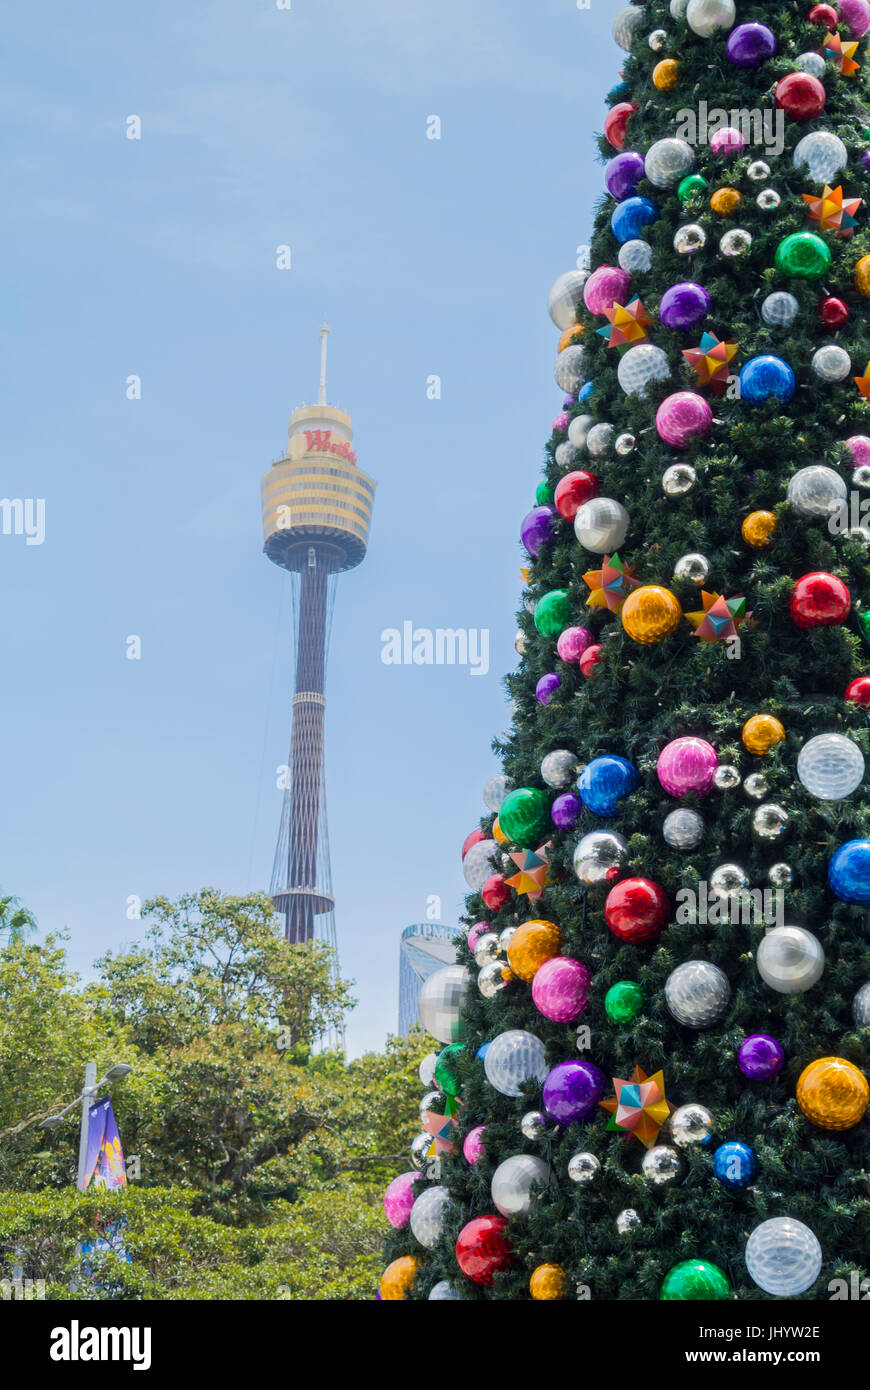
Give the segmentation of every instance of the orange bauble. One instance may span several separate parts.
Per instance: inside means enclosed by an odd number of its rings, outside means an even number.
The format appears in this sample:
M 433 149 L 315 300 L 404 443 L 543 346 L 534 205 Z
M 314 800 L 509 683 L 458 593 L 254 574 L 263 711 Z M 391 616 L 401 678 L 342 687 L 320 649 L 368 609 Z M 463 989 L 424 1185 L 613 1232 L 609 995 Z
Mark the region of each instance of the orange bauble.
M 851 1128 L 862 1120 L 870 1102 L 870 1087 L 864 1073 L 856 1066 L 844 1058 L 828 1057 L 812 1062 L 802 1073 L 797 1084 L 797 1101 L 804 1115 L 815 1125 L 823 1129 L 837 1131 Z
M 659 585 L 644 585 L 632 591 L 623 605 L 620 614 L 623 627 L 630 638 L 642 645 L 655 644 L 674 633 L 679 625 L 683 613 L 678 598 L 669 590 Z
M 497 816 L 494 821 L 492 833 L 495 840 L 500 843 L 507 843 L 508 838 L 502 830 Z
M 760 714 L 751 717 L 743 726 L 742 741 L 749 752 L 759 755 L 765 755 L 777 744 L 785 739 L 785 729 L 780 720 L 769 714 Z
M 870 255 L 866 255 L 861 258 L 857 264 L 854 277 L 855 285 L 861 295 L 866 297 L 870 296 Z
M 406 1299 L 411 1288 L 416 1273 L 422 1261 L 416 1257 L 404 1256 L 393 1261 L 384 1272 L 381 1278 L 380 1287 L 381 1299 L 385 1301 L 396 1301 Z
M 561 946 L 561 934 L 559 928 L 554 923 L 544 920 L 534 920 L 521 925 L 515 932 L 508 947 L 508 960 L 515 975 L 525 981 L 530 982 L 542 964 L 553 957 L 559 955 Z
M 710 208 L 719 215 L 733 215 L 743 202 L 743 196 L 737 189 L 726 187 L 715 191 L 710 198 Z
M 673 59 L 665 59 L 656 64 L 652 74 L 654 86 L 661 91 L 670 91 L 677 85 L 679 68 L 677 61 Z
M 532 1273 L 529 1284 L 531 1299 L 536 1300 L 558 1300 L 564 1297 L 567 1278 L 564 1268 L 557 1264 L 546 1263 L 539 1266 Z
M 569 346 L 575 345 L 579 343 L 585 331 L 585 326 L 581 324 L 575 324 L 563 332 L 559 340 L 558 349 L 560 353 Z
M 744 520 L 741 529 L 743 540 L 751 547 L 755 549 L 764 549 L 770 544 L 778 524 L 775 513 L 764 510 L 751 512 Z

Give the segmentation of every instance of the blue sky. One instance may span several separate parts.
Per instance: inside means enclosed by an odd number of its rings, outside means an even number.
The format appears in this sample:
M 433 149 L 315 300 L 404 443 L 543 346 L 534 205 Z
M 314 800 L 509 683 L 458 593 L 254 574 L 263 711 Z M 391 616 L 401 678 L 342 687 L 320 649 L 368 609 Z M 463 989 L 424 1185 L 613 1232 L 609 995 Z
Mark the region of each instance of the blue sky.
M 557 335 L 546 313 L 546 291 L 588 236 L 602 177 L 593 144 L 622 56 L 609 35 L 617 0 L 534 0 L 298 0 L 285 12 L 272 0 L 150 0 L 148 5 L 37 6 L 17 0 L 0 20 L 0 115 L 5 133 L 0 381 L 3 497 L 45 498 L 45 543 L 0 535 L 6 743 L 0 804 L 0 884 L 34 909 L 43 931 L 69 928 L 71 961 L 85 976 L 97 955 L 135 939 L 141 925 L 126 918 L 128 895 L 176 894 L 211 884 L 233 893 L 268 886 L 280 810 L 275 770 L 288 756 L 290 680 L 288 582 L 261 554 L 259 478 L 284 447 L 290 410 L 316 397 L 320 321 L 331 321 L 329 399 L 353 413 L 360 466 L 379 483 L 365 564 L 339 580 L 327 689 L 329 817 L 342 970 L 358 982 L 349 1050 L 378 1046 L 396 1025 L 399 933 L 439 894 L 444 921 L 455 922 L 464 898 L 459 846 L 482 812 L 481 786 L 497 768 L 489 744 L 509 719 L 501 676 L 513 666 L 521 517 L 532 503 L 545 438 L 561 397 L 551 378 Z M 380 632 L 409 620 L 417 626 L 490 629 L 491 673 L 476 679 L 460 668 L 384 666 Z M 292 247 L 292 270 L 276 269 L 276 246 Z M 442 118 L 442 140 L 426 139 L 427 116 Z M 141 117 L 142 140 L 125 138 L 127 116 Z M 142 377 L 142 400 L 125 398 L 130 374 Z M 142 638 L 142 660 L 125 657 L 129 634 Z M 426 399 L 429 375 L 442 377 L 442 399 Z

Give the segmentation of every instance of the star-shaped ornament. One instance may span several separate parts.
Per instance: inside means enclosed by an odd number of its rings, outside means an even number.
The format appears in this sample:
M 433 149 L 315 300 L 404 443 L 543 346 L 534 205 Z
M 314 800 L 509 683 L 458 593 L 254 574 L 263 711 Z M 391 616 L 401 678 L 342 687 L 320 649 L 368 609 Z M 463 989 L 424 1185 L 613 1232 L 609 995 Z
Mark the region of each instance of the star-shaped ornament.
M 605 311 L 611 326 L 598 329 L 596 333 L 608 339 L 608 347 L 623 349 L 648 341 L 647 328 L 652 324 L 652 318 L 645 309 L 639 297 L 635 296 L 625 307 L 614 301 L 611 307 Z
M 427 1152 L 427 1157 L 439 1157 L 444 1154 L 451 1154 L 456 1151 L 453 1137 L 457 1122 L 456 1116 L 461 1104 L 458 1100 L 448 1097 L 444 1115 L 440 1115 L 428 1109 L 422 1119 L 423 1129 L 433 1136 L 433 1141 Z
M 868 361 L 864 376 L 853 378 L 856 384 L 862 397 L 866 400 L 870 400 L 870 361 Z
M 527 896 L 530 902 L 535 902 L 543 896 L 543 890 L 550 882 L 547 851 L 552 845 L 548 842 L 538 847 L 536 851 L 520 850 L 511 853 L 510 857 L 520 871 L 504 881 L 519 894 Z
M 825 35 L 820 52 L 835 64 L 842 76 L 851 76 L 859 70 L 859 64 L 852 60 L 858 47 L 858 41 L 851 41 L 843 43 L 839 35 L 829 32 Z
M 714 395 L 721 396 L 727 386 L 730 373 L 730 364 L 739 351 L 736 343 L 721 341 L 712 333 L 703 332 L 699 348 L 683 350 L 683 356 L 696 373 L 698 385 L 709 385 Z
M 849 238 L 853 233 L 858 221 L 853 214 L 858 210 L 863 200 L 859 198 L 844 199 L 842 186 L 833 189 L 827 184 L 821 197 L 811 194 L 803 194 L 802 198 L 808 205 L 808 214 L 811 220 L 817 221 L 820 229 L 834 230 L 840 238 Z
M 663 1070 L 648 1077 L 641 1067 L 636 1065 L 629 1079 L 612 1078 L 616 1095 L 599 1103 L 611 1116 L 606 1129 L 610 1131 L 621 1129 L 638 1139 L 647 1149 L 655 1145 L 660 1130 L 675 1107 L 666 1098 Z
M 636 572 L 633 568 L 623 565 L 617 553 L 611 557 L 605 555 L 601 570 L 587 572 L 582 576 L 591 591 L 586 603 L 592 607 L 606 608 L 610 611 L 619 611 L 631 589 L 637 587 L 638 582 L 634 577 Z
M 746 601 L 743 595 L 727 598 L 715 593 L 708 593 L 702 590 L 703 611 L 688 612 L 686 616 L 695 628 L 694 635 L 704 642 L 724 641 L 737 635 L 741 623 L 751 618 L 751 614 L 746 612 Z

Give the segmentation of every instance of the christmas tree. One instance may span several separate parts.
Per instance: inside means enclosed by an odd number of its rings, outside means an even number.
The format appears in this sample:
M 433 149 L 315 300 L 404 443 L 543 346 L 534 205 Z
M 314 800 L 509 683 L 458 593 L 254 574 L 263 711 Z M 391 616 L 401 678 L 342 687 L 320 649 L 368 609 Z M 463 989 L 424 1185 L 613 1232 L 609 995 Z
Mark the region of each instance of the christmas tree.
M 652 0 L 619 13 L 613 35 L 628 55 L 602 121 L 603 186 L 587 264 L 560 277 L 549 298 L 559 337 L 555 377 L 566 398 L 553 426 L 534 506 L 522 524 L 526 589 L 518 626 L 513 731 L 497 746 L 505 772 L 484 789 L 488 813 L 462 848 L 471 895 L 460 962 L 430 979 L 421 998 L 421 1020 L 445 1048 L 423 1064 L 423 1132 L 413 1143 L 414 1168 L 391 1185 L 384 1298 L 829 1299 L 868 1275 L 867 1077 L 870 1072 L 870 793 L 864 777 L 870 685 L 870 314 L 870 111 L 865 97 L 870 3 L 819 4 Z

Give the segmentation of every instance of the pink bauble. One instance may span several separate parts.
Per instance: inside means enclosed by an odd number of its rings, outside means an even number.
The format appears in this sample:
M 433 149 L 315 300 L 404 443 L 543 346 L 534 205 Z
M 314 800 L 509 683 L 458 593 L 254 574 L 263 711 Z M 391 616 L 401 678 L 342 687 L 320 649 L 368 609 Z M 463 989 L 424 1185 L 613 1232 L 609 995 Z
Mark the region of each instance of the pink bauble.
M 870 437 L 862 435 L 854 435 L 845 441 L 845 446 L 850 452 L 853 464 L 856 467 L 870 463 Z
M 461 856 L 463 860 L 472 846 L 487 838 L 486 832 L 478 828 L 468 834 L 462 846 Z
M 463 1154 L 468 1163 L 472 1165 L 476 1164 L 483 1155 L 483 1137 L 486 1126 L 480 1125 L 472 1129 L 466 1136 L 463 1142 Z
M 604 317 L 615 301 L 623 304 L 631 284 L 631 276 L 626 270 L 604 264 L 591 274 L 584 287 L 584 301 L 590 312 Z
M 739 129 L 734 127 L 727 127 L 719 130 L 711 136 L 709 144 L 712 152 L 720 157 L 732 157 L 742 152 L 746 145 L 745 137 Z
M 415 1199 L 414 1185 L 421 1177 L 420 1172 L 406 1172 L 395 1178 L 388 1186 L 384 1194 L 384 1208 L 388 1220 L 393 1227 L 400 1229 L 408 1224 Z
M 853 39 L 861 39 L 870 29 L 870 4 L 865 0 L 840 0 L 839 9 L 841 19 L 848 25 Z
M 563 412 L 555 417 L 552 423 L 552 431 L 555 433 L 567 431 L 570 422 L 570 418 L 567 412 Z
M 681 391 L 669 395 L 660 405 L 656 414 L 656 426 L 661 439 L 676 448 L 685 448 L 692 438 L 705 435 L 710 431 L 713 417 L 711 407 L 703 397 L 692 391 Z
M 658 756 L 657 775 L 663 789 L 671 796 L 681 796 L 693 791 L 703 796 L 710 791 L 719 762 L 716 750 L 706 740 L 692 736 L 686 736 L 670 741 Z
M 585 965 L 569 957 L 553 957 L 546 961 L 536 972 L 532 982 L 532 999 L 539 1012 L 548 1019 L 558 1022 L 570 1022 L 584 1012 L 588 1003 L 588 993 L 591 977 Z
M 570 627 L 563 630 L 557 641 L 557 653 L 562 660 L 570 664 L 579 664 L 583 654 L 593 642 L 593 634 L 587 629 L 583 627 Z
M 467 934 L 467 942 L 470 950 L 473 952 L 479 938 L 493 929 L 489 922 L 482 921 L 474 924 L 469 930 Z

